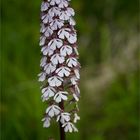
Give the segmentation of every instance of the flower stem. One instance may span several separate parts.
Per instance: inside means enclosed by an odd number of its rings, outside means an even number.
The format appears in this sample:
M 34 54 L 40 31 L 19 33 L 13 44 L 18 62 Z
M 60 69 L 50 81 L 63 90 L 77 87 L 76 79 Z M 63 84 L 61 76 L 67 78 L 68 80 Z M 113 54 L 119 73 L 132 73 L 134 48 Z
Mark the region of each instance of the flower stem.
M 59 120 L 60 133 L 60 140 L 66 140 L 65 131 L 64 133 L 64 128 L 62 126 L 61 122 Z M 59 106 L 63 111 L 64 109 L 64 102 L 62 100 L 59 104 Z

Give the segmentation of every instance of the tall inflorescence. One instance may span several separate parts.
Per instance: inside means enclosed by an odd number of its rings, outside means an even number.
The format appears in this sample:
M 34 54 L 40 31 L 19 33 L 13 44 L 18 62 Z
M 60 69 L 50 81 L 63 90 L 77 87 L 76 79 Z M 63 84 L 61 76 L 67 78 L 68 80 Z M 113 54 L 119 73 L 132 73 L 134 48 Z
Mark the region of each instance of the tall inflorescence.
M 41 90 L 42 92 L 42 101 L 48 103 L 48 107 L 45 112 L 44 118 L 42 119 L 44 127 L 49 127 L 52 119 L 54 119 L 60 123 L 65 132 L 74 132 L 78 131 L 74 124 L 81 118 L 77 114 L 78 110 L 79 111 L 77 103 L 79 100 L 80 93 L 78 85 L 80 77 L 79 73 L 80 65 L 78 61 L 77 40 L 77 36 L 76 31 L 74 28 L 75 22 L 73 18 L 74 14 L 75 14 L 74 10 L 70 7 L 69 2 L 71 0 L 44 0 L 41 5 L 41 25 L 40 34 L 41 32 L 40 42 L 42 58 L 40 63 L 41 71 L 39 75 L 39 81 L 42 82 Z

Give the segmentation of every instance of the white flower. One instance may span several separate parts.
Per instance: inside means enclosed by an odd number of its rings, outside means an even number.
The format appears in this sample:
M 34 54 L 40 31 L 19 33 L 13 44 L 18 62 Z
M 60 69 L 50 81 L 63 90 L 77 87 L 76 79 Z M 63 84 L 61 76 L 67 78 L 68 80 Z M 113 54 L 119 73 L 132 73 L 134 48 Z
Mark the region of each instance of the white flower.
M 53 30 L 49 27 L 47 27 L 44 34 L 46 37 L 50 37 L 53 33 Z
M 45 32 L 46 28 L 44 24 L 41 24 L 40 32 L 43 33 Z
M 46 14 L 42 14 L 41 16 L 41 20 L 42 20 L 48 15 Z
M 78 51 L 76 47 L 74 47 L 74 52 L 75 50 L 76 55 L 79 55 Z
M 46 117 L 41 120 L 44 121 L 43 126 L 43 127 L 48 128 L 50 125 L 50 119 L 51 121 L 50 117 Z
M 57 38 L 53 39 L 48 43 L 48 45 L 52 50 L 56 50 L 56 48 L 60 48 L 63 44 L 63 41 L 60 39 L 55 39 Z
M 62 114 L 58 115 L 57 120 L 58 123 L 59 119 L 62 124 L 65 124 L 63 123 L 70 121 L 70 113 L 64 112 L 65 113 L 60 113 Z
M 76 90 L 77 95 L 80 95 L 80 90 L 78 86 L 77 85 L 73 86 L 75 87 L 75 92 Z
M 61 108 L 56 105 L 52 105 L 50 106 L 46 109 L 46 113 L 51 117 L 55 116 L 56 114 L 56 116 L 60 113 L 61 109 Z
M 70 74 L 70 70 L 71 71 L 68 67 L 61 66 L 63 67 L 58 68 L 56 71 L 56 72 L 58 75 L 58 76 L 62 77 L 66 76 L 67 78 Z
M 60 50 L 60 54 L 63 56 L 70 55 L 72 52 L 72 47 L 68 46 L 69 45 L 64 45 Z
M 68 15 L 66 11 L 61 11 L 59 17 L 61 20 L 69 20 L 70 16 Z
M 57 63 L 62 64 L 65 60 L 65 58 L 59 54 L 54 54 L 51 58 L 51 62 L 55 65 L 59 64 Z
M 74 76 L 72 78 L 71 76 L 71 80 L 70 78 L 72 85 L 77 85 L 77 83 L 78 79 Z
M 52 30 L 57 30 L 61 28 L 64 24 L 64 22 L 62 20 L 56 19 L 54 20 L 50 23 L 50 25 Z
M 75 26 L 73 25 L 77 25 L 76 24 L 75 20 L 71 17 L 69 20 L 70 25 Z
M 48 63 L 44 68 L 44 69 L 47 74 L 53 73 L 56 69 L 56 65 L 51 64 L 53 63 Z
M 69 67 L 77 66 L 78 63 L 76 58 L 72 57 L 71 57 L 67 59 L 66 63 L 67 63 Z
M 79 70 L 77 69 L 75 69 L 74 72 L 77 79 L 81 79 L 80 78 Z
M 66 11 L 67 15 L 70 16 L 74 16 L 75 14 L 74 10 L 72 8 L 68 7 Z
M 55 87 L 55 86 L 58 87 L 62 85 L 63 79 L 61 77 L 57 76 L 52 76 L 54 77 L 50 77 L 48 80 L 50 86 Z
M 67 100 L 68 98 L 67 99 L 68 92 L 60 91 L 59 92 L 55 94 L 54 99 L 57 103 L 61 102 L 63 100 Z
M 42 46 L 45 44 L 46 37 L 45 36 L 41 36 L 40 38 L 40 42 L 39 45 Z
M 55 51 L 51 49 L 47 46 L 43 46 L 45 47 L 42 47 L 41 51 L 43 54 L 43 55 L 47 56 L 45 55 L 51 56 L 54 52 Z
M 61 9 L 57 7 L 53 7 L 48 11 L 50 12 L 48 12 L 51 17 L 57 16 L 61 15 L 60 14 Z
M 43 73 L 38 74 L 39 77 L 38 81 L 42 82 L 45 81 L 46 77 L 46 73 L 42 72 Z
M 41 7 L 41 11 L 45 11 L 48 10 L 49 6 L 49 3 L 45 2 L 42 2 Z
M 44 94 L 45 93 L 49 94 L 54 95 L 56 91 L 53 87 L 48 86 L 48 87 L 42 89 L 41 92 Z
M 79 102 L 80 92 L 78 85 L 75 84 L 74 86 L 74 90 L 73 88 L 71 89 L 73 93 L 73 96 L 77 102 L 78 100 Z
M 76 112 L 74 115 L 74 123 L 77 123 L 78 120 L 80 120 L 80 118 L 77 114 Z
M 68 28 L 61 28 L 63 29 L 59 30 L 58 34 L 59 38 L 63 39 L 66 38 L 64 37 L 69 38 L 70 34 L 69 32 L 72 31 Z
M 60 2 L 60 0 L 48 0 L 48 3 L 49 1 L 51 6 L 52 4 L 52 6 L 56 4 L 59 4 Z
M 48 14 L 47 15 L 43 15 L 41 19 L 43 20 L 43 23 L 47 24 L 47 23 L 52 21 L 53 20 L 51 16 Z
M 69 20 L 71 17 L 72 16 L 76 15 L 75 14 L 74 10 L 71 8 L 67 8 L 67 9 L 60 12 L 60 19 L 65 20 Z
M 63 124 L 62 127 L 64 127 L 64 131 L 66 132 L 70 132 L 75 131 L 73 132 L 78 132 L 77 128 L 74 126 L 75 125 L 70 122 L 67 122 Z
M 73 94 L 73 96 L 76 102 L 77 101 L 78 102 L 79 101 L 80 93 L 79 87 L 77 86 L 77 82 L 75 80 L 73 84 L 74 86 L 70 89 Z
M 41 61 L 40 62 L 40 67 L 44 67 L 46 65 L 47 61 L 47 57 L 42 57 Z
M 68 6 L 68 2 L 65 0 L 61 0 L 58 6 L 58 7 L 63 8 L 64 8 Z
M 47 88 L 43 88 L 42 90 L 43 96 L 42 94 L 42 99 L 43 101 L 47 100 L 51 97 L 53 97 L 56 92 L 56 90 L 52 87 L 48 86 Z
M 78 103 L 79 99 L 75 93 L 73 95 L 74 98 Z
M 77 39 L 77 37 L 75 33 L 71 34 L 70 34 L 69 38 L 67 38 L 69 42 L 69 43 L 73 44 L 76 43 Z

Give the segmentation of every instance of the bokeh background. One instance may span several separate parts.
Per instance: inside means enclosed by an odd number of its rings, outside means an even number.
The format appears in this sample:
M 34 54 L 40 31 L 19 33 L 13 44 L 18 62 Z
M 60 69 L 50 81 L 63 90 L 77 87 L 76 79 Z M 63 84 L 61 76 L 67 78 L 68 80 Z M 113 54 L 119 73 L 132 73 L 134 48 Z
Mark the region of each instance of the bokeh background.
M 139 110 L 138 106 L 139 102 L 138 77 L 138 57 L 139 53 L 138 46 L 138 39 L 139 34 L 138 30 L 139 26 L 138 16 L 139 8 L 139 0 L 72 0 L 71 4 L 76 13 L 75 18 L 77 22 L 76 28 L 78 33 L 78 40 L 80 56 L 79 60 L 82 66 L 81 73 L 81 81 L 80 85 L 81 93 L 81 99 L 79 103 L 81 120 L 78 123 L 79 133 L 67 134 L 67 140 L 139 140 L 139 134 L 138 128 L 139 120 Z M 0 131 L 1 140 L 47 140 L 50 136 L 55 138 L 55 140 L 59 140 L 59 130 L 57 124 L 54 122 L 49 129 L 43 128 L 41 120 L 46 107 L 41 101 L 40 85 L 37 80 L 37 75 L 40 71 L 39 65 L 41 56 L 40 55 L 40 48 L 38 44 L 39 40 L 40 19 L 40 0 L 31 0 L 27 1 L 23 0 L 2 0 L 1 5 L 1 55 L 1 101 L 0 105 L 1 127 L 1 133 Z

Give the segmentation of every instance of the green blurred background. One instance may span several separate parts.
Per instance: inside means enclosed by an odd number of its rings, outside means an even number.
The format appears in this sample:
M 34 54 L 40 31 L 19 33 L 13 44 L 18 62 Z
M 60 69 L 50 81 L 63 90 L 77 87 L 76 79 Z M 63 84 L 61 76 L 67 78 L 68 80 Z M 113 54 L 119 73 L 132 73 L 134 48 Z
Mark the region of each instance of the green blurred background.
M 139 120 L 138 106 L 139 102 L 138 87 L 138 39 L 139 31 L 138 33 L 139 23 L 138 19 L 139 5 L 139 0 L 72 0 L 71 4 L 76 13 L 75 19 L 77 22 L 76 28 L 78 32 L 78 40 L 80 56 L 80 61 L 82 66 L 81 73 L 81 81 L 80 85 L 81 91 L 81 99 L 79 103 L 81 120 L 78 123 L 79 133 L 67 134 L 67 140 L 139 140 L 139 134 L 138 128 Z M 40 71 L 39 64 L 41 56 L 40 55 L 40 48 L 38 44 L 39 40 L 40 20 L 40 5 L 41 1 L 35 0 L 26 1 L 22 0 L 3 0 L 1 3 L 1 52 L 1 97 L 0 109 L 1 121 L 1 140 L 48 140 L 49 135 L 55 138 L 55 140 L 59 140 L 59 130 L 56 122 L 54 122 L 49 129 L 43 128 L 41 120 L 46 107 L 46 105 L 41 102 L 41 94 L 39 89 L 40 85 L 37 80 L 37 75 Z

